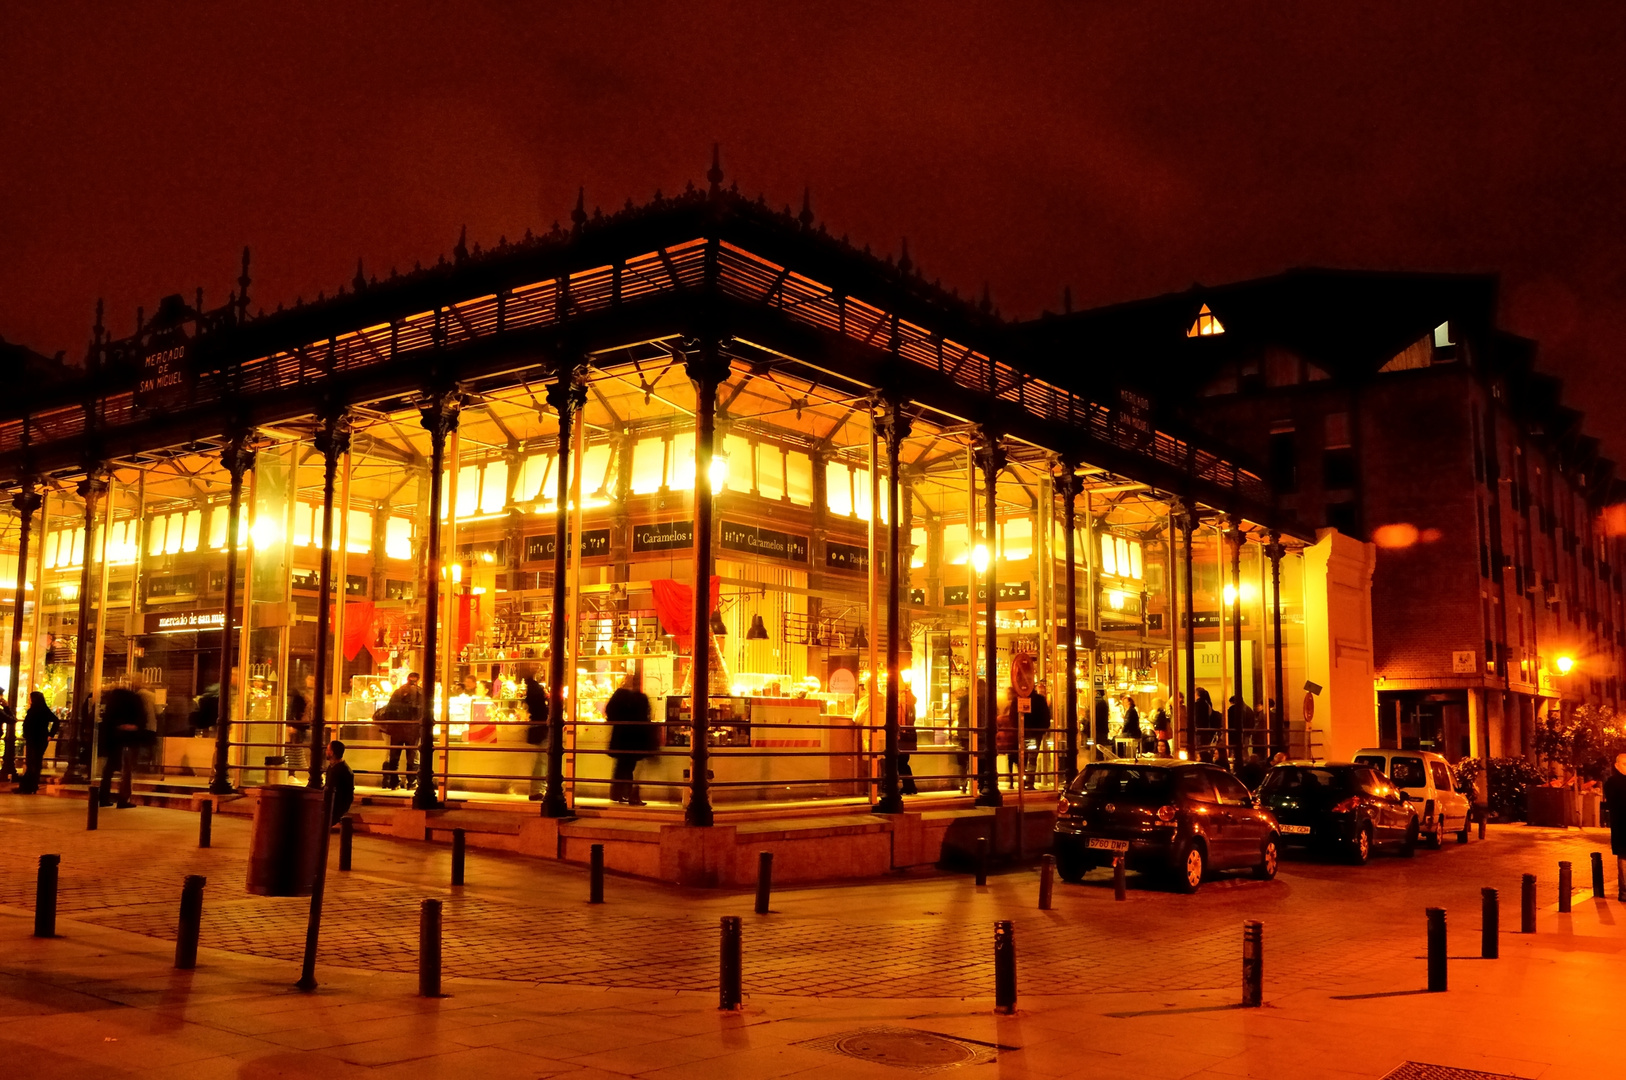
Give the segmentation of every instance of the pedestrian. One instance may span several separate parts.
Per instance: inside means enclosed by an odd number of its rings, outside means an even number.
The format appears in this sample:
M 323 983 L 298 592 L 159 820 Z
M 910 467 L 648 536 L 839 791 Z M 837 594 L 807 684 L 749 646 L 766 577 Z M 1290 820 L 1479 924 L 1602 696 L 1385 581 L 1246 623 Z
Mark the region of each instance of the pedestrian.
M 919 794 L 910 762 L 910 755 L 918 750 L 918 735 L 916 724 L 917 699 L 910 684 L 904 683 L 903 688 L 903 697 L 900 703 L 901 714 L 899 718 L 898 755 L 898 767 L 901 794 L 908 795 Z
M 308 675 L 305 679 L 303 691 L 293 691 L 289 697 L 286 715 L 285 763 L 290 775 L 300 772 L 309 772 L 311 767 L 309 749 L 310 729 L 313 718 L 315 692 L 315 675 Z M 218 698 L 215 709 L 218 714 Z
M 18 792 L 28 794 L 37 793 L 46 749 L 49 741 L 58 735 L 59 717 L 47 704 L 44 694 L 34 690 L 30 695 L 28 709 L 22 721 L 22 734 L 25 752 L 25 772 Z
M 1228 732 L 1227 750 L 1240 760 L 1245 752 L 1246 732 L 1252 727 L 1254 718 L 1253 710 L 1246 705 L 1242 696 L 1240 693 L 1231 695 L 1226 717 Z
M 1617 898 L 1626 898 L 1626 752 L 1615 756 L 1613 768 L 1603 785 L 1603 795 L 1610 819 L 1611 850 L 1617 861 Z
M 133 751 L 141 743 L 141 734 L 146 728 L 147 718 L 145 705 L 137 691 L 128 686 L 115 686 L 107 690 L 102 697 L 101 748 L 104 762 L 99 787 L 99 798 L 102 806 L 114 806 L 111 788 L 113 772 L 123 764 L 124 753 Z M 117 803 L 121 808 L 131 806 L 127 785 L 122 787 Z
M 1131 757 L 1138 756 L 1143 748 L 1144 734 L 1141 728 L 1139 712 L 1133 697 L 1126 693 L 1121 700 L 1123 720 L 1119 737 L 1121 741 L 1129 744 L 1129 753 Z
M 393 691 L 385 706 L 375 716 L 375 721 L 383 728 L 389 747 L 384 765 L 381 786 L 389 791 L 403 786 L 410 790 L 416 785 L 418 749 L 424 705 L 419 672 L 410 672 L 405 682 Z M 406 773 L 404 778 L 399 770 L 403 749 L 406 755 Z
M 1050 732 L 1053 716 L 1044 687 L 1035 683 L 1029 699 L 1029 707 L 1023 718 L 1023 729 L 1025 765 L 1025 788 L 1030 791 L 1035 788 L 1040 754 L 1044 748 L 1044 743 Z
M 631 806 L 643 806 L 635 776 L 636 767 L 639 762 L 656 754 L 659 748 L 658 732 L 652 718 L 649 698 L 643 693 L 641 672 L 636 669 L 629 673 L 605 705 L 605 716 L 610 725 L 609 751 L 614 760 L 611 785 L 611 800 Z
M 1209 691 L 1200 685 L 1196 690 L 1191 709 L 1192 727 L 1200 738 L 1217 726 L 1215 711 Z
M 354 774 L 344 759 L 346 747 L 342 741 L 334 740 L 327 745 L 326 757 L 325 782 L 332 794 L 332 811 L 329 823 L 331 827 L 347 814 L 353 803 L 355 786 Z
M 1150 738 L 1154 755 L 1160 757 L 1169 757 L 1172 738 L 1172 723 L 1169 711 L 1165 709 L 1163 699 L 1154 699 L 1151 720 L 1151 733 Z
M 199 735 L 215 726 L 218 720 L 220 701 L 220 687 L 217 681 L 211 684 L 195 699 L 193 709 L 189 712 L 188 720 L 190 727 Z
M 956 748 L 955 757 L 959 780 L 959 789 L 962 794 L 969 793 L 971 781 L 971 712 L 970 687 L 960 695 L 956 704 L 954 741 Z M 975 683 L 975 691 L 979 704 L 986 697 L 986 681 L 980 678 Z
M 1093 740 L 1098 752 L 1105 749 L 1109 745 L 1111 738 L 1110 732 L 1111 712 L 1103 687 L 1097 686 L 1094 693 L 1093 714 Z
M 525 731 L 526 742 L 536 748 L 533 756 L 529 798 L 534 801 L 543 799 L 544 795 L 547 761 L 546 749 L 549 738 L 549 696 L 545 687 L 535 679 L 535 666 L 525 665 L 520 670 L 523 698 L 529 723 Z

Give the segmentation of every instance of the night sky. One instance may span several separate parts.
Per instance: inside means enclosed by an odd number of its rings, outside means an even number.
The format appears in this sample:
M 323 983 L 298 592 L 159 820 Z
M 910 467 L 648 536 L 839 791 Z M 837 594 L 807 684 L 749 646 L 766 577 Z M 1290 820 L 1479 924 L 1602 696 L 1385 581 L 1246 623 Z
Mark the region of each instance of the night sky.
M 1075 3 L 1025 4 L 419 3 L 361 4 L 9 4 L 0 19 L 0 335 L 44 352 L 82 356 L 98 296 L 117 335 L 133 330 L 135 306 L 202 285 L 211 307 L 226 298 L 243 244 L 254 248 L 254 303 L 269 307 L 350 281 L 358 255 L 378 274 L 450 251 L 461 225 L 485 245 L 566 219 L 579 185 L 605 210 L 702 181 L 713 141 L 722 143 L 725 172 L 747 193 L 799 206 L 804 184 L 830 231 L 894 252 L 903 236 L 927 275 L 976 294 L 986 280 L 1007 317 L 1059 308 L 1064 283 L 1081 307 L 1311 265 L 1501 273 L 1504 326 L 1541 340 L 1541 358 L 1615 458 L 1626 461 L 1626 388 L 1616 374 L 1626 316 L 1626 6 L 1618 3 Z

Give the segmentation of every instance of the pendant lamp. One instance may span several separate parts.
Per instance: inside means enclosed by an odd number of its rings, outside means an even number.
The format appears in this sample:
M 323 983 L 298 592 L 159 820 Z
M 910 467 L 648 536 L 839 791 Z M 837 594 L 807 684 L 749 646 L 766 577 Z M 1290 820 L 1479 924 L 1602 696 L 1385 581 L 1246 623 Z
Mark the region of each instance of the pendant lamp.
M 853 640 L 853 647 L 860 649 L 867 649 L 869 646 L 869 642 L 866 629 L 864 625 L 860 623 L 857 628 Z
M 768 640 L 769 636 L 762 615 L 758 613 L 753 616 L 753 620 L 745 636 L 747 640 Z
M 720 636 L 725 636 L 729 633 L 727 627 L 721 617 L 720 611 L 714 610 L 711 615 L 710 622 L 710 630 L 713 635 Z

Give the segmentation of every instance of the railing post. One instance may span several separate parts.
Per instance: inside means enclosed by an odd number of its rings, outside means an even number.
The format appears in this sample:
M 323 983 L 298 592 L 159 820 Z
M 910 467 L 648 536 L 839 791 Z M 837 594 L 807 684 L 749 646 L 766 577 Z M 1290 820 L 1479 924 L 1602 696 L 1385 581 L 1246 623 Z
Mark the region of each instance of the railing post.
M 39 862 L 36 891 L 34 937 L 51 938 L 56 936 L 56 917 L 60 854 L 44 854 L 39 857 Z
M 1594 851 L 1590 855 L 1592 882 L 1592 888 L 1594 900 L 1601 901 L 1606 899 L 1606 890 L 1602 852 Z
M 1572 875 L 1572 864 L 1568 861 L 1559 861 L 1559 890 L 1558 913 L 1570 913 L 1573 888 Z
M 1482 959 L 1497 959 L 1499 955 L 1499 894 L 1495 888 L 1486 887 L 1481 889 L 1482 901 Z
M 602 904 L 604 900 L 604 844 L 593 844 L 590 848 L 590 904 Z
M 174 966 L 178 969 L 189 970 L 196 968 L 203 900 L 203 890 L 206 883 L 205 876 L 190 875 L 185 878 L 181 900 Z
M 975 883 L 977 887 L 985 887 L 987 883 L 987 872 L 989 852 L 989 839 L 985 836 L 978 836 L 975 858 Z
M 454 828 L 452 832 L 451 877 L 451 886 L 463 886 L 465 882 L 466 837 L 465 830 L 461 828 Z
M 768 915 L 770 908 L 773 856 L 771 851 L 761 851 L 759 855 L 755 905 L 755 913 L 763 915 Z
M 198 844 L 199 848 L 210 848 L 212 844 L 212 822 L 213 804 L 212 800 L 205 800 L 199 806 L 199 837 Z
M 1426 911 L 1427 920 L 1428 990 L 1432 992 L 1443 992 L 1447 990 L 1447 933 L 1445 908 L 1429 907 Z
M 350 871 L 352 864 L 353 829 L 353 818 L 347 814 L 340 819 L 340 849 L 338 870 L 343 871 Z
M 1126 900 L 1126 874 L 1124 856 L 1115 854 L 1113 861 L 1114 883 L 1114 898 L 1117 902 Z
M 1039 901 L 1038 905 L 1040 910 L 1051 910 L 1052 906 L 1053 887 L 1055 866 L 1055 857 L 1051 854 L 1046 854 L 1041 857 L 1039 896 Z
M 425 899 L 421 902 L 420 917 L 419 997 L 441 997 L 442 937 L 442 901 L 435 899 Z
M 1243 959 L 1243 982 L 1242 1007 L 1260 1007 L 1262 1003 L 1263 959 L 1263 943 L 1262 922 L 1247 919 L 1244 924 Z
M 995 1007 L 997 1012 L 1008 1014 L 1014 1013 L 1017 1001 L 1016 964 L 1013 923 L 1009 920 L 998 920 L 994 925 Z

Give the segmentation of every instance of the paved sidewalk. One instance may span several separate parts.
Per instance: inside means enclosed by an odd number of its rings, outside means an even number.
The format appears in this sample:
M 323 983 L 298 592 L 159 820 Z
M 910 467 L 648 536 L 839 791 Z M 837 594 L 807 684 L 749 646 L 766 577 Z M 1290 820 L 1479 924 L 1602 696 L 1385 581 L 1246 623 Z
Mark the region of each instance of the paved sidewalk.
M 997 876 L 981 891 L 963 877 L 930 875 L 775 893 L 773 915 L 753 916 L 748 895 L 706 893 L 611 877 L 606 906 L 587 906 L 585 873 L 559 865 L 471 851 L 468 887 L 449 890 L 446 848 L 358 836 L 355 872 L 332 875 L 318 995 L 293 993 L 305 903 L 242 894 L 248 823 L 217 818 L 215 849 L 196 850 L 194 815 L 150 809 L 105 813 L 98 833 L 83 832 L 82 805 L 0 795 L 0 1049 L 41 1076 L 490 1076 L 658 1077 L 901 1076 L 904 1069 L 855 1060 L 809 1042 L 875 1027 L 913 1028 L 1015 1049 L 960 1048 L 992 1059 L 956 1072 L 994 1076 L 1379 1076 L 1409 1059 L 1532 1077 L 1598 1076 L 1615 1073 L 1626 946 L 1619 903 L 1579 899 L 1571 916 L 1544 910 L 1537 936 L 1502 935 L 1503 960 L 1454 962 L 1449 994 L 1424 996 L 1423 905 L 1442 904 L 1452 913 L 1453 956 L 1477 955 L 1479 885 L 1502 888 L 1504 931 L 1517 929 L 1517 874 L 1538 872 L 1551 909 L 1557 858 L 1571 859 L 1581 888 L 1602 835 L 1496 827 L 1490 842 L 1355 867 L 1288 861 L 1276 883 L 1216 882 L 1191 899 L 1132 885 L 1129 902 L 1115 904 L 1104 873 L 1079 887 L 1058 885 L 1055 911 L 1035 910 L 1036 874 L 1026 869 Z M 428 895 L 446 899 L 448 998 L 425 1002 L 415 995 L 416 901 Z M 715 1010 L 717 916 L 744 915 L 747 1010 L 723 1015 Z M 171 970 L 179 881 L 189 871 L 209 875 L 199 971 Z M 990 924 L 997 917 L 1016 921 L 1022 1003 L 1014 1018 L 991 1014 Z M 34 857 L 47 850 L 63 854 L 62 940 L 30 938 Z M 1236 1010 L 1241 920 L 1266 922 L 1267 1008 Z

